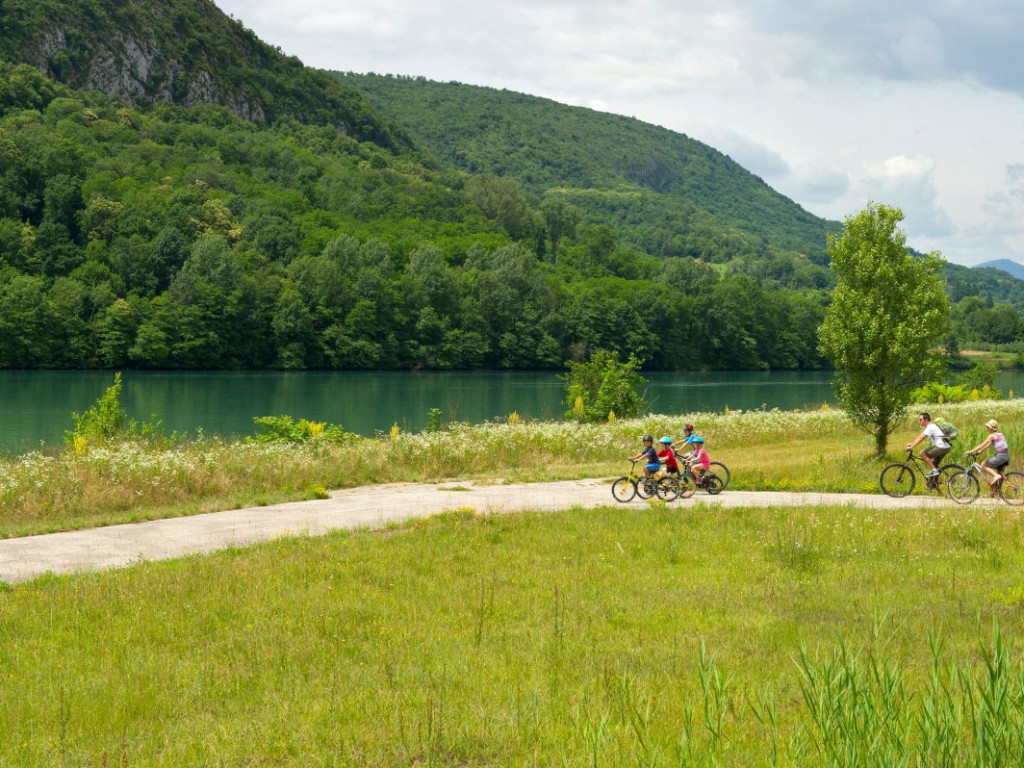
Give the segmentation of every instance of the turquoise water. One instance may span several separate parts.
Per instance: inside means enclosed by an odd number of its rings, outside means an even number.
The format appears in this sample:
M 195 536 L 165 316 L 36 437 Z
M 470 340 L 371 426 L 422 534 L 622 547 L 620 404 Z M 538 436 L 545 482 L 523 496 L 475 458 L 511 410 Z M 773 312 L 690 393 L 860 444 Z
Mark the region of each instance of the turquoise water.
M 130 372 L 125 374 L 122 404 L 131 417 L 143 421 L 155 414 L 166 432 L 242 435 L 254 433 L 252 417 L 278 414 L 342 424 L 347 429 L 364 434 L 388 430 L 394 422 L 408 431 L 425 428 L 431 408 L 441 409 L 444 418 L 477 422 L 506 417 L 512 411 L 531 419 L 557 419 L 563 414 L 563 387 L 554 372 L 390 372 L 374 373 L 300 372 Z M 764 407 L 798 408 L 834 402 L 829 372 L 719 372 L 715 373 L 647 373 L 652 410 L 662 414 Z M 70 413 L 85 411 L 113 382 L 113 374 L 105 371 L 0 371 L 0 452 L 20 452 L 61 441 L 65 431 L 73 427 Z

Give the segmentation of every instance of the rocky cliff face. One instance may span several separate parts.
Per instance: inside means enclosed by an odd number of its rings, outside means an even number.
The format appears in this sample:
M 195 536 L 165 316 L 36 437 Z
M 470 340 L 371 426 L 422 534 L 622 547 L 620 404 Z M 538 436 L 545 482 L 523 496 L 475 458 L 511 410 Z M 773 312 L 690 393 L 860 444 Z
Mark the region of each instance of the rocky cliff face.
M 130 32 L 119 32 L 91 43 L 87 57 L 83 55 L 80 42 L 69 36 L 64 26 L 54 25 L 44 30 L 38 39 L 21 49 L 24 60 L 52 78 L 77 88 L 103 91 L 133 104 L 149 104 L 157 102 L 173 102 L 188 106 L 203 104 L 222 104 L 241 117 L 260 123 L 268 122 L 265 105 L 236 89 L 219 82 L 206 68 L 189 67 L 178 57 L 171 54 L 152 37 L 139 36 Z
M 262 41 L 239 22 L 225 15 L 211 0 L 0 0 L 0 58 L 32 65 L 51 78 L 73 88 L 101 90 L 132 104 L 171 102 L 183 105 L 220 104 L 246 119 L 265 125 L 283 118 L 322 125 L 397 152 L 416 151 L 405 131 L 373 109 L 360 94 Z

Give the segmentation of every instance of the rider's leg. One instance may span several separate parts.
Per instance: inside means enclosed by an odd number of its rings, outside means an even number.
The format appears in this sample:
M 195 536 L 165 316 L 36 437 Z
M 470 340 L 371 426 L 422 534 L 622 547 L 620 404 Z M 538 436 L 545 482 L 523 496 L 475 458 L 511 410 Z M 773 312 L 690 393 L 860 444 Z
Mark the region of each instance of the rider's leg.
M 936 466 L 934 462 L 927 452 L 928 448 L 922 450 L 919 454 L 920 458 L 924 461 L 929 468 L 931 472 L 936 471 Z

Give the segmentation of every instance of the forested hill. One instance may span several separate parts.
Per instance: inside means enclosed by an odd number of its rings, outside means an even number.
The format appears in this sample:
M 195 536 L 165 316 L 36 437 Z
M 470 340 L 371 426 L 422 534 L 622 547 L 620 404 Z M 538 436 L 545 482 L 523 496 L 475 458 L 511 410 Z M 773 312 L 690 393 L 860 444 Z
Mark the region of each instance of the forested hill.
M 324 73 L 303 66 L 302 62 L 259 40 L 254 33 L 221 12 L 211 0 L 1 0 L 0 5 L 0 58 L 32 65 L 56 81 L 76 88 L 99 90 L 137 105 L 171 101 L 182 105 L 221 104 L 242 117 L 266 125 L 286 117 L 304 123 L 330 125 L 361 140 L 368 140 L 394 151 L 408 150 L 411 144 L 404 132 L 367 105 L 363 97 Z
M 467 171 L 514 178 L 534 193 L 558 195 L 595 222 L 620 221 L 622 234 L 635 246 L 652 255 L 693 257 L 712 262 L 777 255 L 803 256 L 820 265 L 827 265 L 826 231 L 839 231 L 839 225 L 812 215 L 717 150 L 681 134 L 633 119 L 503 90 L 416 78 L 338 73 L 339 80 L 364 92 L 374 105 L 400 122 L 439 159 Z
M 0 367 L 221 368 L 560 368 L 599 349 L 637 355 L 648 369 L 748 369 L 821 367 L 816 335 L 833 277 L 824 262 L 824 222 L 814 219 L 716 151 L 637 122 L 577 109 L 562 119 L 551 102 L 527 99 L 550 123 L 506 122 L 505 132 L 480 131 L 472 148 L 493 165 L 433 158 L 392 118 L 380 115 L 363 96 L 268 47 L 206 0 L 0 0 Z M 963 322 L 974 334 L 1007 327 L 999 304 L 971 296 Z M 524 147 L 521 176 L 492 164 Z M 602 127 L 592 136 L 583 130 L 592 118 Z M 466 107 L 477 123 L 486 115 Z

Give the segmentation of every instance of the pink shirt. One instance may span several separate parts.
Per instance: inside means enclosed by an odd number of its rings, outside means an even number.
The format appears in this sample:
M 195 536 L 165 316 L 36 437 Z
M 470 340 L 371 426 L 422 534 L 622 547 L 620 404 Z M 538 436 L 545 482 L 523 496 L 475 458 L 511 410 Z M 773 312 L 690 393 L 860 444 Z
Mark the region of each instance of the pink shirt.
M 691 461 L 696 464 L 700 464 L 704 470 L 709 469 L 710 461 L 707 451 L 702 447 L 695 449 L 695 451 Z

